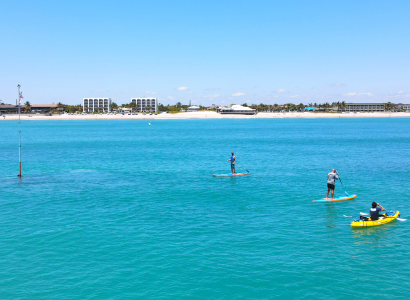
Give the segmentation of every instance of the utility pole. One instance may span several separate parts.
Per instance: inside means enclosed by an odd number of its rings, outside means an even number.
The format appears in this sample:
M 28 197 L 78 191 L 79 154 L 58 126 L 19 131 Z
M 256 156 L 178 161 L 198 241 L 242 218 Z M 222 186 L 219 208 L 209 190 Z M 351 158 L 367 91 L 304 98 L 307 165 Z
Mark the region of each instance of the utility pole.
M 20 122 L 21 104 L 21 97 L 20 84 L 18 84 L 18 100 L 19 100 L 18 104 L 19 118 L 19 123 L 18 121 L 19 127 L 19 174 L 17 176 L 21 178 L 22 174 L 21 176 L 21 133 Z

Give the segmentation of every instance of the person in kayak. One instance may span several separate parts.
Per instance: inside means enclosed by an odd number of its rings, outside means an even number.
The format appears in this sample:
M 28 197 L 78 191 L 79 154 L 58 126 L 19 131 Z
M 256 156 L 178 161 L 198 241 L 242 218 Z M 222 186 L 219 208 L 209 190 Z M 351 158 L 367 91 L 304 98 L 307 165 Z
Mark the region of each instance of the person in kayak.
M 327 180 L 327 184 L 328 190 L 327 189 L 326 199 L 328 199 L 329 193 L 330 190 L 331 192 L 331 199 L 335 199 L 334 198 L 335 180 L 339 178 L 338 175 L 338 174 L 335 169 L 331 169 L 333 170 L 328 174 Z
M 385 210 L 379 203 L 373 202 L 372 204 L 372 208 L 370 210 L 370 219 L 374 221 L 379 219 L 379 212 L 381 211 L 385 211 Z
M 232 155 L 231 158 L 226 161 L 230 161 L 231 163 L 231 172 L 232 174 L 236 174 L 235 167 L 236 159 L 236 155 L 235 157 L 234 152 L 232 152 L 231 155 Z

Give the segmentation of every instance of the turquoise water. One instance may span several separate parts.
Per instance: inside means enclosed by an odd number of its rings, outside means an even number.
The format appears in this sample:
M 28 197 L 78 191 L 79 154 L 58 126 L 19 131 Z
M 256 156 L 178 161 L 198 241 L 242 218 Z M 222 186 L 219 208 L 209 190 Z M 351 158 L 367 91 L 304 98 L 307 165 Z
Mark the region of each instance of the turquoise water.
M 403 218 L 409 217 L 410 119 L 357 119 L 303 120 L 293 119 L 251 120 L 151 120 L 152 127 L 145 121 L 22 121 L 23 179 L 18 180 L 18 134 L 17 121 L 0 121 L 0 229 L 0 299 L 265 299 L 269 298 L 302 299 L 359 299 L 388 294 L 390 299 L 403 299 L 409 294 L 410 260 L 409 222 L 394 221 L 384 226 L 355 230 L 350 227 L 351 219 L 342 215 L 357 216 L 360 211 L 368 212 L 371 202 L 376 200 L 389 210 L 400 210 Z M 336 194 L 343 195 L 345 190 L 359 195 L 355 200 L 336 203 L 312 203 L 313 199 L 325 197 L 327 173 L 333 168 L 337 168 L 345 188 L 337 183 Z M 212 174 L 230 173 L 230 151 L 235 151 L 238 165 L 249 169 L 252 175 L 235 178 L 215 178 Z

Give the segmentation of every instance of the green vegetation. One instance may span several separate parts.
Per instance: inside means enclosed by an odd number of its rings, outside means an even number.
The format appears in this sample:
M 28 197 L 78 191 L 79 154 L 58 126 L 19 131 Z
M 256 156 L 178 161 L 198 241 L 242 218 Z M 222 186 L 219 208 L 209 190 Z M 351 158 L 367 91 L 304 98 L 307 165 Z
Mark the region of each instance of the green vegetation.
M 27 112 L 31 111 L 31 103 L 28 101 L 26 101 L 25 105 L 24 103 L 25 109 L 26 113 Z
M 112 111 L 118 109 L 118 105 L 114 102 L 113 101 L 110 105 L 110 110 Z
M 292 103 L 280 104 L 275 104 L 271 105 L 260 103 L 262 104 L 253 104 L 249 105 L 246 103 L 242 104 L 242 106 L 249 107 L 255 109 L 260 112 L 270 112 L 293 111 L 303 111 L 307 107 L 314 107 L 316 112 L 330 112 L 339 111 L 342 109 L 346 108 L 345 102 L 335 102 L 331 103 L 331 104 L 327 102 L 322 104 L 320 103 L 310 103 L 306 105 L 302 103 L 296 104 Z
M 255 109 L 259 112 L 270 112 L 293 111 L 293 112 L 302 111 L 307 107 L 311 107 L 315 108 L 315 112 L 339 112 L 347 108 L 346 102 L 342 102 L 322 103 L 309 103 L 306 105 L 302 103 L 296 104 L 292 103 L 280 104 L 253 104 L 243 103 L 242 106 Z M 178 101 L 175 105 L 164 105 L 158 102 L 158 113 L 162 112 L 177 113 L 183 111 L 187 111 L 189 105 L 185 105 Z M 60 102 L 57 104 L 58 108 L 55 113 L 63 111 L 70 113 L 83 113 L 83 105 L 68 105 Z M 110 110 L 114 111 L 120 108 L 131 108 L 133 112 L 138 112 L 140 108 L 133 102 L 120 106 L 113 101 L 110 106 Z M 402 110 L 402 108 L 390 102 L 385 103 L 386 111 L 398 110 Z M 25 104 L 26 111 L 31 111 L 31 105 L 28 100 Z M 205 106 L 199 105 L 200 110 L 206 110 L 215 111 L 215 108 L 209 109 Z M 94 114 L 102 112 L 102 108 L 98 109 L 95 109 Z M 147 110 L 154 108 L 147 105 Z M 0 105 L 5 103 L 0 102 Z

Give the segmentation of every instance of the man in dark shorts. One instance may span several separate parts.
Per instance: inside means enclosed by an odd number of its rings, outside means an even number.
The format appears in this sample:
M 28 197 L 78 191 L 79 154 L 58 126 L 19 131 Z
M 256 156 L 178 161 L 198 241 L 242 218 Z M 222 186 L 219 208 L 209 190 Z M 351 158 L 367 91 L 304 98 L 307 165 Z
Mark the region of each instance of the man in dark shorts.
M 338 174 L 335 169 L 331 169 L 333 170 L 328 174 L 327 180 L 327 184 L 328 190 L 327 189 L 326 199 L 328 199 L 329 193 L 330 189 L 331 191 L 331 199 L 334 199 L 335 179 L 336 181 L 339 177 L 338 178 Z
M 232 155 L 230 159 L 227 160 L 231 162 L 231 172 L 232 174 L 236 174 L 235 167 L 236 159 L 236 155 L 235 157 L 234 152 L 232 152 L 231 155 Z

